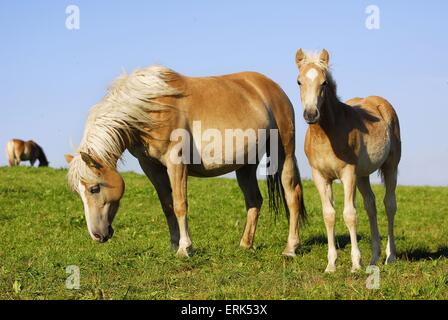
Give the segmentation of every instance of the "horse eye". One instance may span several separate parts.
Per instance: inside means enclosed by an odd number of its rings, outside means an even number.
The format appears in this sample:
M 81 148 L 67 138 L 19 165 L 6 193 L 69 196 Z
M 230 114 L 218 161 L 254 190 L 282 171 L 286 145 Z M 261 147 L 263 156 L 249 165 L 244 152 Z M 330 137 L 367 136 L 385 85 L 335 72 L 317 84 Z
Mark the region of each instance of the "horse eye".
M 100 191 L 100 185 L 96 185 L 92 187 L 91 187 L 89 191 L 93 194 L 101 192 Z
M 325 80 L 322 84 L 322 86 L 327 86 L 328 82 L 326 81 Z
M 298 79 L 297 83 L 300 87 L 302 84 Z

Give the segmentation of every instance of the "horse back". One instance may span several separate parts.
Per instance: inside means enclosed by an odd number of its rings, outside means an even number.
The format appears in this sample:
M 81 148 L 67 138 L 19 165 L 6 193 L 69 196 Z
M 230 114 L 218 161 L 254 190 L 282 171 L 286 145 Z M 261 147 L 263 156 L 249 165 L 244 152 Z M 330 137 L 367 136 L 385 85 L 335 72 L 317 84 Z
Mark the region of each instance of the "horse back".
M 373 116 L 378 116 L 380 121 L 382 120 L 392 127 L 397 127 L 393 129 L 396 130 L 399 138 L 400 137 L 398 117 L 393 107 L 389 101 L 382 97 L 378 96 L 368 96 L 370 97 L 362 98 L 357 97 L 346 101 L 346 104 L 355 107 L 359 107 L 361 112 L 364 110 Z
M 243 72 L 238 74 L 230 75 L 237 79 L 244 79 L 246 83 L 251 85 L 262 99 L 271 117 L 271 128 L 279 129 L 279 135 L 281 139 L 283 147 L 288 155 L 295 152 L 295 118 L 293 106 L 288 97 L 281 87 L 274 81 L 262 74 L 255 72 Z

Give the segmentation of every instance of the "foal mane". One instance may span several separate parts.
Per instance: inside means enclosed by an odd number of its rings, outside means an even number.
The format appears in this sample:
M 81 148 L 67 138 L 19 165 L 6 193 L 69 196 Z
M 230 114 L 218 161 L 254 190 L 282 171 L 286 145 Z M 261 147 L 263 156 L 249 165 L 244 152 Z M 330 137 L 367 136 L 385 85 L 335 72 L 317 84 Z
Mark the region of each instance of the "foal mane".
M 323 70 L 326 75 L 328 85 L 325 94 L 326 94 L 325 98 L 327 102 L 331 102 L 333 105 L 341 102 L 341 101 L 337 94 L 337 85 L 332 75 L 331 70 L 331 66 L 325 63 L 320 60 L 320 52 L 312 51 L 306 51 L 305 54 L 305 60 L 303 63 L 304 65 L 308 64 L 312 64 L 319 68 L 319 69 Z
M 162 66 L 152 66 L 147 68 L 137 70 L 129 75 L 123 75 L 117 78 L 110 87 L 105 97 L 90 110 L 79 150 L 87 153 L 106 167 L 115 168 L 125 149 L 134 142 L 138 135 L 148 135 L 148 129 L 154 128 L 158 123 L 151 117 L 151 112 L 166 110 L 173 107 L 156 101 L 157 98 L 182 95 L 182 91 L 171 86 L 169 82 L 180 79 L 180 75 L 174 71 Z M 79 156 L 75 156 L 70 164 L 68 175 L 69 182 L 73 189 L 77 190 L 77 185 L 80 180 L 90 180 L 96 178 Z

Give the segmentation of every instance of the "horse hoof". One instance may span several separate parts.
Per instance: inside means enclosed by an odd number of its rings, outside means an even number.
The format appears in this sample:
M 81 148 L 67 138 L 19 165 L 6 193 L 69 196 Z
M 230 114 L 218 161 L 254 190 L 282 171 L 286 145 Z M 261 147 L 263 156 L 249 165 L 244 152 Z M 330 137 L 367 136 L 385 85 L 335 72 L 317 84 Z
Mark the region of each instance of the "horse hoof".
M 391 264 L 395 262 L 396 262 L 396 257 L 394 256 L 391 256 L 387 257 L 385 264 L 387 264 L 385 265 Z
M 296 257 L 296 253 L 294 251 L 286 250 L 282 253 L 283 256 L 292 258 Z
M 361 269 L 360 265 L 355 265 L 357 266 L 353 266 L 351 269 L 351 273 L 356 273 Z
M 336 269 L 335 265 L 327 265 L 326 270 L 325 268 L 325 273 L 333 273 L 337 270 Z
M 242 241 L 240 243 L 240 247 L 245 250 L 248 250 L 253 249 L 253 245 L 252 244 L 246 243 Z
M 191 247 L 189 248 L 179 248 L 176 254 L 177 257 L 182 258 L 189 258 L 191 254 Z

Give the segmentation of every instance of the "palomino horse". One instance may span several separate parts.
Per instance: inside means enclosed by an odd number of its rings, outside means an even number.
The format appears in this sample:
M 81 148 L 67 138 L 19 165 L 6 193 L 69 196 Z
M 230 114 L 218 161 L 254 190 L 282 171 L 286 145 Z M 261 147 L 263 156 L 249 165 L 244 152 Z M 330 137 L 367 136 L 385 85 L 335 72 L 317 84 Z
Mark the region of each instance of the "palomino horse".
M 269 153 L 274 144 L 278 144 L 278 171 L 273 175 L 268 175 L 269 198 L 275 210 L 282 200 L 289 215 L 289 235 L 284 255 L 294 256 L 299 242 L 298 237 L 299 220 L 305 215 L 300 177 L 295 155 L 295 132 L 293 108 L 288 98 L 278 85 L 261 74 L 247 72 L 216 77 L 197 78 L 187 77 L 161 66 L 153 66 L 120 78 L 113 84 L 105 98 L 90 111 L 78 155 L 65 157 L 69 164 L 68 180 L 70 185 L 82 197 L 89 233 L 93 239 L 100 242 L 106 242 L 114 233 L 111 225 L 124 192 L 124 181 L 117 171 L 117 162 L 127 148 L 138 160 L 143 170 L 156 189 L 169 226 L 172 246 L 179 256 L 189 256 L 191 244 L 187 221 L 187 176 L 210 177 L 236 171 L 237 179 L 245 199 L 247 210 L 247 221 L 239 246 L 246 248 L 252 247 L 262 199 L 258 186 L 256 172 L 260 157 L 251 163 L 247 161 L 250 150 L 262 146 Z M 214 139 L 220 140 L 229 128 L 254 133 L 253 143 L 242 143 L 233 148 L 233 138 L 213 149 L 207 143 Z M 274 130 L 278 134 L 275 140 L 264 139 L 260 133 L 264 130 Z M 230 154 L 231 161 L 216 161 L 212 154 Z M 191 163 L 185 160 L 191 152 L 198 155 L 199 160 Z M 179 132 L 184 133 L 184 138 L 193 140 L 191 144 L 179 139 Z M 208 132 L 208 136 L 197 132 L 198 122 L 202 132 Z M 235 162 L 235 157 L 240 157 L 241 162 Z
M 27 141 L 26 142 L 18 139 L 12 139 L 7 143 L 6 150 L 9 163 L 11 167 L 19 165 L 21 161 L 30 161 L 31 166 L 33 166 L 36 160 L 39 160 L 39 167 L 48 166 L 49 163 L 42 148 L 35 142 L 31 140 Z
M 336 86 L 329 71 L 329 54 L 325 49 L 319 54 L 306 54 L 300 48 L 295 56 L 300 73 L 298 79 L 305 120 L 309 125 L 305 141 L 305 151 L 312 169 L 313 179 L 321 197 L 324 218 L 328 239 L 328 265 L 325 272 L 335 272 L 335 263 L 337 256 L 334 233 L 335 217 L 332 189 L 332 182 L 336 179 L 340 179 L 344 188 L 344 220 L 349 230 L 351 242 L 352 272 L 360 268 L 360 252 L 358 248 L 356 232 L 357 215 L 355 207 L 356 185 L 363 197 L 371 228 L 371 245 L 372 255 L 370 264 L 375 266 L 381 254 L 381 245 L 377 222 L 377 214 L 374 195 L 370 185 L 369 175 L 377 170 L 381 173 L 386 189 L 384 201 L 388 219 L 388 238 L 386 263 L 392 263 L 396 258 L 396 250 L 394 240 L 394 218 L 396 211 L 395 191 L 397 182 L 397 169 L 401 155 L 400 131 L 398 118 L 391 104 L 381 97 L 354 98 L 344 103 L 339 100 L 336 93 Z

